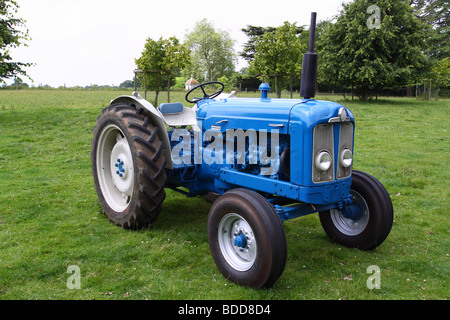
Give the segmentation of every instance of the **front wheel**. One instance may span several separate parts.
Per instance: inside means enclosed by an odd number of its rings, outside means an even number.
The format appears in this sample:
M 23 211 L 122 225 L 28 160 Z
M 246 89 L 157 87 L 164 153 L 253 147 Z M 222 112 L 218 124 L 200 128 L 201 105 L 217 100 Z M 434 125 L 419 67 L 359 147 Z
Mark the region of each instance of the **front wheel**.
M 254 288 L 269 287 L 273 285 L 283 272 L 285 266 L 287 254 L 286 238 L 283 226 L 273 206 L 261 195 L 253 191 L 238 188 L 228 191 L 213 203 L 208 218 L 208 239 L 212 256 L 218 268 L 225 278 L 244 286 L 249 286 Z
M 370 250 L 375 248 L 381 244 L 387 237 L 391 229 L 393 221 L 393 208 L 391 200 L 388 193 L 384 187 L 377 179 L 366 173 L 354 170 L 352 176 L 351 192 L 353 204 L 358 210 L 357 214 L 350 216 L 337 209 L 333 209 L 318 213 L 323 228 L 329 238 L 333 241 L 351 248 L 355 247 L 361 250 Z

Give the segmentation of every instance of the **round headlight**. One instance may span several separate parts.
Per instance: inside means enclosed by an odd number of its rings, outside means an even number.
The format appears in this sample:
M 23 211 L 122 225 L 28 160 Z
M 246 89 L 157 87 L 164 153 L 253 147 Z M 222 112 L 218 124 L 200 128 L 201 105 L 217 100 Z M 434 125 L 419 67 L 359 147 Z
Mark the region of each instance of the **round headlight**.
M 340 163 L 344 168 L 348 168 L 351 166 L 352 162 L 352 153 L 350 149 L 346 148 L 341 152 L 340 159 Z
M 327 172 L 330 169 L 332 161 L 332 158 L 329 152 L 325 151 L 322 151 L 316 156 L 315 161 L 315 165 L 317 169 L 323 173 Z

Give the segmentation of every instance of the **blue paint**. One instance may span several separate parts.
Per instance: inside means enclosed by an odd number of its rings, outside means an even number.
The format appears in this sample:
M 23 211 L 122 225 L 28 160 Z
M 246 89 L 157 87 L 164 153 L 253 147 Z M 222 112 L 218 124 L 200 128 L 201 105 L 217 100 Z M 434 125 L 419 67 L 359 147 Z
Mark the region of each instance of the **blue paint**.
M 267 83 L 262 83 L 259 87 L 260 92 L 261 90 L 261 99 L 267 99 L 268 97 L 268 93 L 270 90 L 270 85 Z
M 235 237 L 234 244 L 234 245 L 240 248 L 246 248 L 247 246 L 247 239 L 245 235 L 241 233 L 240 233 Z
M 351 203 L 353 204 L 342 207 L 341 211 L 343 216 L 348 219 L 353 219 L 351 220 L 357 221 L 362 217 L 363 211 L 363 210 L 360 204 L 358 203 Z
M 231 189 L 241 187 L 257 191 L 268 197 L 275 196 L 308 206 L 293 207 L 279 213 L 283 220 L 316 212 L 312 207 L 322 210 L 340 207 L 350 216 L 356 219 L 358 214 L 358 208 L 343 202 L 350 196 L 351 175 L 341 179 L 335 178 L 331 181 L 316 183 L 312 180 L 314 165 L 313 144 L 314 128 L 320 124 L 327 124 L 331 118 L 337 118 L 340 109 L 344 108 L 347 114 L 347 120 L 354 124 L 354 117 L 350 110 L 335 102 L 306 99 L 269 99 L 266 94 L 271 87 L 264 83 L 260 86 L 261 98 L 233 98 L 218 100 L 204 99 L 197 104 L 197 123 L 201 131 L 197 132 L 185 130 L 176 141 L 172 141 L 173 130 L 168 132 L 172 150 L 182 142 L 185 146 L 177 156 L 184 159 L 184 163 L 174 165 L 173 170 L 166 170 L 168 178 L 168 186 L 172 188 L 185 187 L 190 195 L 202 195 L 212 192 L 222 194 Z M 286 150 L 289 156 L 287 162 L 291 172 L 287 173 L 279 169 L 272 175 L 261 175 L 264 165 L 260 164 L 262 132 L 267 132 L 266 150 L 272 150 L 270 136 L 274 131 L 278 136 L 275 158 L 279 167 L 282 152 Z M 227 134 L 240 130 L 244 133 L 257 132 L 257 141 L 252 141 L 248 135 L 245 141 L 245 152 L 241 155 L 235 150 L 227 150 L 227 142 L 234 144 Z M 332 122 L 333 150 L 329 150 L 334 156 L 334 172 L 337 172 L 339 150 L 339 139 L 341 122 Z M 257 164 L 250 163 L 250 146 L 257 148 Z M 227 151 L 235 158 L 231 163 L 227 163 Z M 212 148 L 213 143 L 222 146 L 221 150 Z M 240 157 L 246 160 L 242 165 L 236 160 Z
M 123 173 L 125 172 L 125 168 L 123 167 L 124 163 L 124 162 L 119 159 L 118 158 L 116 164 L 115 162 L 115 167 L 119 168 L 118 169 L 116 172 L 117 175 L 119 175 L 119 177 L 123 177 Z

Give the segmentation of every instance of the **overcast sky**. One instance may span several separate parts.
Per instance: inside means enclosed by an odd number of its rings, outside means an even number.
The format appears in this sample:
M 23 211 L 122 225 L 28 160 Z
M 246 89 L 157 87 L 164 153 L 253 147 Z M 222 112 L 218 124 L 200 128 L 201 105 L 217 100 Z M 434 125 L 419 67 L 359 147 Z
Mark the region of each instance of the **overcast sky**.
M 184 35 L 194 27 L 196 21 L 206 18 L 218 29 L 228 31 L 233 39 L 237 41 L 235 48 L 238 53 L 248 37 L 240 30 L 248 25 L 265 26 L 279 26 L 285 21 L 309 26 L 310 12 L 316 11 L 318 21 L 331 18 L 337 14 L 344 0 L 299 0 L 295 1 L 279 0 L 259 0 L 255 1 L 241 0 L 214 1 L 148 0 L 15 0 L 20 7 L 17 16 L 26 20 L 26 24 L 31 38 L 27 48 L 23 46 L 12 51 L 14 61 L 31 62 L 37 65 L 26 69 L 36 85 L 47 85 L 55 87 L 65 85 L 69 87 L 79 85 L 83 86 L 91 84 L 118 86 L 123 80 L 132 79 L 135 67 L 134 60 L 141 55 L 147 38 L 159 39 L 174 36 L 184 41 Z M 241 60 L 239 68 L 247 65 Z M 24 81 L 31 84 L 25 77 Z

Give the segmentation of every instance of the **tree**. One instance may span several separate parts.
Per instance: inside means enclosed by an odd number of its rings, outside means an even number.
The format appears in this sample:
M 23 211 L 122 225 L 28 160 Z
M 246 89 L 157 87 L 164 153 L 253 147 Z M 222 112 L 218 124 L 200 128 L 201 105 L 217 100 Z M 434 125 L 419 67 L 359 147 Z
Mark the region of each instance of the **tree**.
M 121 88 L 133 88 L 134 84 L 134 81 L 132 80 L 126 80 L 122 82 L 119 86 Z
M 206 18 L 196 23 L 194 29 L 186 35 L 186 44 L 192 53 L 191 60 L 191 64 L 189 68 L 184 69 L 183 73 L 187 77 L 193 76 L 198 82 L 212 81 L 224 75 L 230 77 L 234 70 L 237 58 L 233 47 L 235 42 L 230 36 L 228 32 L 215 29 L 212 23 L 208 22 Z
M 406 86 L 412 84 L 429 70 L 430 64 L 424 52 L 426 48 L 426 41 L 429 28 L 414 15 L 410 6 L 402 0 L 357 0 L 344 5 L 335 23 L 328 24 L 323 31 L 322 39 L 318 47 L 320 60 L 319 67 L 323 79 L 332 84 L 345 85 L 356 89 L 363 101 L 369 100 L 370 89 L 379 87 L 396 86 Z
M 275 83 L 275 90 L 279 98 L 281 95 L 281 88 L 287 83 L 287 79 L 292 80 L 292 76 L 301 74 L 302 59 L 303 53 L 306 49 L 306 45 L 302 43 L 298 30 L 299 30 L 295 23 L 286 22 L 274 31 L 270 32 L 266 32 L 254 42 L 255 52 L 254 58 L 249 64 L 248 73 L 258 75 L 261 77 L 267 76 L 274 77 Z
M 440 84 L 445 87 L 450 85 L 450 57 L 448 57 L 441 60 L 434 66 L 433 71 L 434 78 L 439 81 Z
M 441 60 L 450 56 L 450 29 L 449 25 L 450 21 L 450 3 L 446 0 L 410 0 L 410 3 L 413 8 L 414 12 L 419 19 L 433 27 L 433 31 L 430 37 L 429 48 L 429 55 L 436 60 Z
M 449 25 L 450 17 L 449 13 L 450 5 L 448 1 L 442 0 L 411 0 L 410 3 L 417 17 L 432 27 L 432 31 L 429 37 L 427 53 L 431 58 L 433 64 L 433 68 L 430 77 L 431 79 L 438 80 L 438 86 L 448 86 L 449 82 L 449 73 L 450 41 L 450 29 Z
M 20 18 L 16 18 L 13 14 L 17 13 L 19 7 L 15 1 L 11 0 L 0 0 L 0 82 L 4 82 L 4 79 L 18 77 L 18 75 L 27 76 L 28 78 L 26 71 L 22 69 L 32 65 L 31 63 L 15 62 L 13 60 L 10 53 L 10 49 L 15 48 L 21 45 L 27 46 L 22 40 L 29 40 L 28 33 L 28 29 L 26 29 L 24 20 Z M 20 30 L 20 28 L 25 28 L 24 30 Z
M 224 75 L 225 76 L 220 77 L 217 81 L 221 82 L 224 86 L 225 90 L 227 89 L 231 89 L 231 82 L 229 78 L 228 80 L 228 77 Z
M 163 39 L 162 36 L 159 40 L 155 40 L 148 38 L 143 51 L 141 57 L 135 60 L 136 64 L 143 72 L 146 79 L 147 87 L 154 88 L 156 92 L 155 105 L 158 105 L 158 93 L 165 87 L 167 87 L 168 96 L 168 100 L 170 103 L 170 86 L 175 77 L 175 70 L 185 68 L 190 63 L 190 52 L 186 45 L 179 42 L 179 41 L 175 36 L 168 39 Z
M 240 29 L 246 34 L 249 39 L 243 46 L 243 51 L 238 54 L 249 63 L 254 60 L 256 52 L 255 45 L 261 38 L 265 33 L 275 32 L 278 29 L 275 27 L 266 27 L 247 25 L 247 28 Z M 302 34 L 304 27 L 295 27 L 297 28 L 296 32 L 298 35 Z
M 249 39 L 243 46 L 243 51 L 238 54 L 249 63 L 254 60 L 256 52 L 255 45 L 266 32 L 273 32 L 277 29 L 273 27 L 263 27 L 257 26 L 247 25 L 247 28 L 240 29 L 246 34 Z

